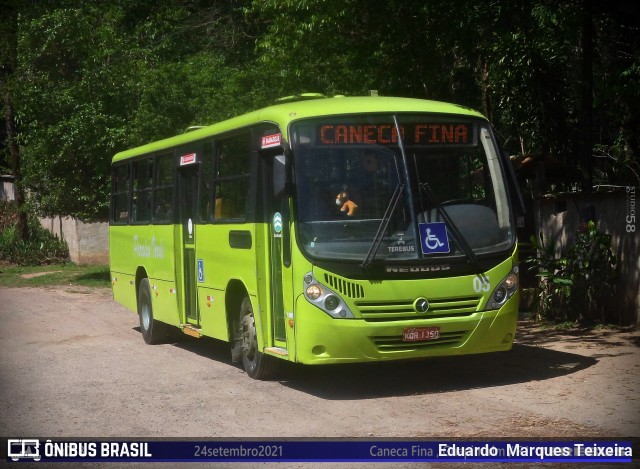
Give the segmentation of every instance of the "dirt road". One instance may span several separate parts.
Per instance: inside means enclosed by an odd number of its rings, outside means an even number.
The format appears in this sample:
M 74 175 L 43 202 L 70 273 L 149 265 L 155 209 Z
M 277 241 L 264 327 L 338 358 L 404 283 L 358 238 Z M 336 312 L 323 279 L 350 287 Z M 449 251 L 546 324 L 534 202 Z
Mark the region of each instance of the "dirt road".
M 289 366 L 279 380 L 263 382 L 250 379 L 241 369 L 231 364 L 227 345 L 213 340 L 191 339 L 179 343 L 147 346 L 139 333 L 137 316 L 112 301 L 110 290 L 11 288 L 0 287 L 0 418 L 6 436 L 63 437 L 394 437 L 429 438 L 440 437 L 640 437 L 640 332 L 601 331 L 584 335 L 554 334 L 523 325 L 518 332 L 517 342 L 510 353 L 437 359 L 403 363 L 320 367 Z

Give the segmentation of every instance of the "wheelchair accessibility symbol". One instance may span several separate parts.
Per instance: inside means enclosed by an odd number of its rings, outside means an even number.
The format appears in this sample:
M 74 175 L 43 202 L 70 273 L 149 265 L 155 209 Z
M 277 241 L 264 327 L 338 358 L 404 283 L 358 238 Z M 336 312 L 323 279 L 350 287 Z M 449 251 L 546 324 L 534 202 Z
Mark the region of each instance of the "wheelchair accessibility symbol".
M 203 284 L 204 280 L 204 260 L 202 259 L 198 259 L 197 261 L 198 277 L 198 282 Z
M 419 226 L 422 250 L 423 254 L 450 253 L 450 251 L 448 235 L 445 222 L 433 222 L 431 223 L 420 223 Z

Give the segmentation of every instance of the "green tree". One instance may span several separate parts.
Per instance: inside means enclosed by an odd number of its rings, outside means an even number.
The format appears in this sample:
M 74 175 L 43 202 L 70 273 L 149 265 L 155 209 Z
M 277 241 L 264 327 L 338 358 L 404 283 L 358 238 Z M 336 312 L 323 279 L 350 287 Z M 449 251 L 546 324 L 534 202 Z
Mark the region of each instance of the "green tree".
M 71 215 L 86 219 L 105 218 L 108 212 L 109 170 L 111 157 L 119 150 L 180 133 L 193 124 L 210 123 L 247 110 L 256 100 L 256 95 L 239 88 L 244 83 L 249 89 L 251 81 L 241 62 L 251 51 L 250 38 L 242 32 L 244 16 L 233 1 L 203 2 L 192 0 L 118 0 L 107 5 L 69 0 L 56 0 L 23 10 L 19 18 L 18 66 L 13 75 L 18 115 L 23 123 L 20 134 L 24 158 L 25 180 L 39 212 L 50 215 Z
M 284 0 L 256 1 L 247 8 L 248 16 L 263 26 L 263 33 L 257 37 L 257 64 L 278 78 L 275 88 L 287 95 L 309 90 L 335 93 L 364 94 L 370 89 L 378 89 L 382 94 L 418 97 L 450 101 L 480 109 L 491 119 L 513 153 L 537 153 L 554 156 L 574 168 L 591 160 L 591 144 L 581 148 L 579 143 L 588 141 L 579 133 L 582 122 L 595 147 L 608 152 L 617 167 L 638 159 L 638 76 L 639 66 L 637 30 L 633 22 L 637 8 L 617 2 L 600 5 L 585 16 L 590 0 L 559 2 L 552 0 L 527 0 L 520 2 L 493 0 L 486 2 L 405 1 L 307 0 L 296 2 Z M 582 104 L 591 87 L 594 95 L 594 126 L 587 122 L 591 106 Z M 578 171 L 565 173 L 566 187 L 579 180 Z M 583 57 L 593 56 L 593 72 L 583 66 Z M 583 41 L 586 31 L 593 30 L 593 48 Z
M 104 218 L 108 210 L 109 159 L 116 150 L 129 144 L 129 117 L 134 111 L 141 92 L 141 79 L 166 46 L 163 37 L 153 35 L 162 28 L 157 23 L 155 30 L 143 22 L 132 24 L 132 18 L 141 19 L 136 8 L 142 8 L 143 17 L 149 11 L 144 2 L 113 4 L 107 9 L 93 3 L 59 2 L 56 8 L 46 8 L 21 16 L 19 24 L 18 67 L 16 75 L 17 109 L 23 125 L 21 130 L 26 182 L 41 213 L 51 215 L 73 215 L 83 218 Z M 156 8 L 168 15 L 178 15 L 161 3 Z M 145 47 L 133 47 L 136 41 L 146 41 Z
M 580 150 L 579 122 L 584 122 L 580 91 L 587 78 L 582 68 L 583 0 L 470 1 L 374 0 L 254 0 L 249 2 L 190 0 L 116 0 L 105 5 L 73 0 L 50 0 L 46 2 L 12 2 L 17 43 L 14 66 L 2 68 L 3 88 L 10 89 L 18 137 L 8 141 L 20 143 L 23 181 L 42 213 L 104 219 L 108 211 L 109 161 L 116 151 L 182 132 L 190 125 L 211 123 L 273 102 L 278 97 L 314 90 L 328 94 L 366 94 L 373 88 L 384 94 L 450 101 L 481 110 L 492 120 L 511 152 L 551 154 L 575 167 L 588 149 Z M 597 153 L 596 182 L 633 183 L 633 173 L 640 173 L 638 161 L 640 126 L 640 45 L 628 9 L 615 1 L 605 5 L 595 4 L 590 19 L 593 29 L 593 142 Z
M 639 7 L 633 3 L 619 2 L 596 4 L 594 15 L 594 126 L 596 166 L 594 176 L 596 183 L 603 183 L 640 186 L 640 33 Z
M 18 5 L 10 1 L 1 1 L 0 8 L 4 13 L 0 22 L 0 92 L 2 96 L 2 113 L 4 124 L 4 138 L 3 153 L 5 157 L 0 161 L 5 160 L 9 162 L 8 166 L 14 178 L 14 184 L 15 202 L 17 206 L 17 217 L 16 227 L 19 240 L 25 240 L 28 236 L 28 227 L 23 184 L 21 154 L 17 139 L 16 119 L 13 101 L 13 91 L 10 85 L 10 80 L 15 73 L 17 57 L 18 17 Z

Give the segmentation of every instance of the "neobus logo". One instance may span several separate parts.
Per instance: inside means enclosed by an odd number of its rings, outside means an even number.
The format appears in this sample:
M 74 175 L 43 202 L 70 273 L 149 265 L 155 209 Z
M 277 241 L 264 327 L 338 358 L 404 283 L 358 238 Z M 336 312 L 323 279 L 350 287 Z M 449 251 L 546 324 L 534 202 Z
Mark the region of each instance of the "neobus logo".
M 450 264 L 441 264 L 439 265 L 433 265 L 411 266 L 386 266 L 385 270 L 388 273 L 413 273 L 428 272 L 445 271 L 450 270 Z

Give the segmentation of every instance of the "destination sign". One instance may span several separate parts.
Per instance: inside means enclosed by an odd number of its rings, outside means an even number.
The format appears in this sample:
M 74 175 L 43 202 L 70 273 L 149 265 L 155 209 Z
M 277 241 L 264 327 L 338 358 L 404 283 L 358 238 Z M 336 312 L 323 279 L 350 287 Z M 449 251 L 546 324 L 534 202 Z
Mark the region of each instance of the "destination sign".
M 190 165 L 191 164 L 196 163 L 197 159 L 197 157 L 196 153 L 189 153 L 191 154 L 182 155 L 180 158 L 180 166 Z
M 281 134 L 279 133 L 265 136 L 264 135 L 261 139 L 261 148 L 263 149 L 275 147 L 280 145 L 281 143 Z
M 382 145 L 398 143 L 398 133 L 394 124 L 328 124 L 319 126 L 319 143 L 323 145 L 377 144 Z M 450 144 L 463 145 L 473 143 L 472 125 L 460 123 L 456 124 L 431 123 L 419 124 L 400 126 L 403 143 L 409 145 L 435 145 Z

